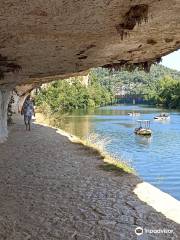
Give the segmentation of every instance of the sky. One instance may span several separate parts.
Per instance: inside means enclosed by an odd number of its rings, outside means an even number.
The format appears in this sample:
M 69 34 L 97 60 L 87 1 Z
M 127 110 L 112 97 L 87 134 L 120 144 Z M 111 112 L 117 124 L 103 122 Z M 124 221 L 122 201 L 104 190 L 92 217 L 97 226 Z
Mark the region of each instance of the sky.
M 162 58 L 162 60 L 161 64 L 172 69 L 174 69 L 180 71 L 180 50 L 174 52 L 170 54 L 169 54 Z

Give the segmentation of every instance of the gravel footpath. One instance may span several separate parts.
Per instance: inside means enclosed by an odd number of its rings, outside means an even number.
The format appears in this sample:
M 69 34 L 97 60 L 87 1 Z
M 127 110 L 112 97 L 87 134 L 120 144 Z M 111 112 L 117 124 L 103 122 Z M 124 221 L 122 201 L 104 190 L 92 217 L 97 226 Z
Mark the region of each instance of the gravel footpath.
M 129 240 L 144 239 L 153 240 L 180 239 L 180 226 L 172 221 L 167 219 L 162 215 L 138 199 L 133 190 L 140 181 L 136 176 L 123 173 L 119 174 L 102 170 L 102 160 L 96 153 L 81 145 L 70 142 L 67 138 L 59 134 L 52 128 L 39 125 L 33 125 L 31 132 L 26 132 L 22 120 L 17 119 L 16 124 L 11 126 L 8 141 L 0 145 L 0 240 L 67 240 L 71 239 L 80 240 L 106 240 L 110 239 L 115 240 Z M 173 233 L 167 234 L 144 234 L 138 237 L 133 230 L 139 226 L 148 229 L 168 229 L 173 230 Z

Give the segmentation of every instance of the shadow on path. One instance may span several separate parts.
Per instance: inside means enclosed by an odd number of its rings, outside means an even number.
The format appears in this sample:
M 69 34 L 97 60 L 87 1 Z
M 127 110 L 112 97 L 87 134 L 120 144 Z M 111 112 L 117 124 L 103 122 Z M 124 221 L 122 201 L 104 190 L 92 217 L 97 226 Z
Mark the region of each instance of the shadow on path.
M 65 137 L 57 133 L 55 129 L 38 125 L 33 125 L 31 132 L 26 132 L 22 120 L 18 118 L 17 123 L 11 126 L 8 141 L 0 145 L 0 240 L 50 240 L 61 239 L 66 240 L 70 239 L 83 240 L 93 239 L 102 240 L 111 239 L 116 240 L 154 239 L 163 240 L 180 238 L 180 229 L 179 225 L 169 220 L 139 200 L 132 191 L 139 181 L 136 176 L 129 174 L 122 174 L 119 176 L 111 172 L 107 172 L 99 168 L 102 162 L 99 156 L 86 148 L 80 145 L 72 143 Z M 134 232 L 137 225 L 149 229 L 172 229 L 174 234 L 145 234 L 137 238 Z

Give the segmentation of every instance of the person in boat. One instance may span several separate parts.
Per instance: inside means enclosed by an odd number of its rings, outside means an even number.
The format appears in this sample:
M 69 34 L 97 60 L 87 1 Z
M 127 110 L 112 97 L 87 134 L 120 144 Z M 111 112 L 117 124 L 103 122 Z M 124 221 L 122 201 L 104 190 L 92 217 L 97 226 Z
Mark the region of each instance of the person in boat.
M 142 127 L 141 125 L 138 129 L 139 132 L 142 128 Z
M 30 94 L 26 99 L 24 103 L 22 108 L 22 112 L 21 112 L 24 116 L 24 122 L 26 127 L 27 128 L 25 129 L 30 131 L 31 129 L 31 123 L 33 114 L 35 117 L 35 113 L 34 106 L 31 96 L 30 98 Z

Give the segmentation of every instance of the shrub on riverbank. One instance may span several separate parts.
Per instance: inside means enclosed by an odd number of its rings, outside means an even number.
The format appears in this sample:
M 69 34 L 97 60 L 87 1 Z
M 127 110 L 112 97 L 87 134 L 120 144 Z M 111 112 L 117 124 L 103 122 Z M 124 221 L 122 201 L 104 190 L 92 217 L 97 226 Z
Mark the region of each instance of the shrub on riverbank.
M 96 150 L 101 157 L 102 157 L 104 164 L 100 165 L 101 169 L 108 171 L 123 172 L 121 171 L 128 173 L 135 173 L 135 170 L 131 167 L 129 163 L 120 158 L 117 158 L 117 156 L 114 156 L 110 154 L 106 151 L 106 147 L 110 141 L 109 139 L 98 135 L 99 134 L 92 133 L 91 134 L 81 140 L 80 142 L 84 145 L 92 149 L 92 150 Z
M 40 90 L 40 91 L 36 97 L 36 104 L 40 110 L 44 113 L 51 111 L 52 113 L 57 112 L 62 112 L 71 111 L 75 109 L 81 109 L 92 108 L 108 104 L 110 104 L 112 100 L 112 95 L 111 91 L 104 86 L 99 83 L 97 78 L 95 78 L 91 73 L 89 84 L 88 86 L 83 85 L 80 77 L 75 77 L 68 80 L 61 80 L 51 83 L 45 88 Z
M 147 92 L 147 97 L 146 95 L 147 100 L 150 100 L 153 104 L 160 105 L 161 105 L 168 108 L 180 108 L 180 81 L 169 77 L 165 77 L 154 84 L 150 85 L 149 89 Z

